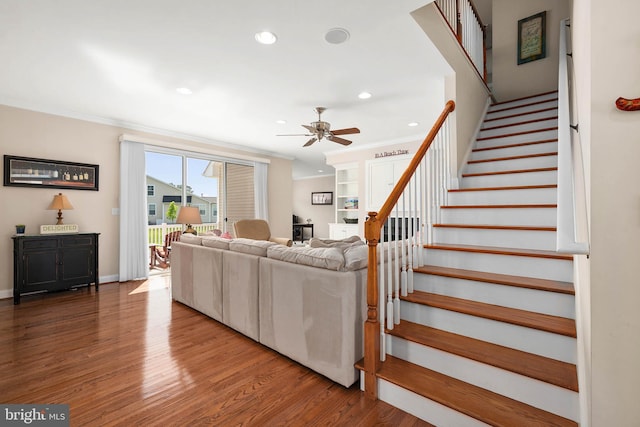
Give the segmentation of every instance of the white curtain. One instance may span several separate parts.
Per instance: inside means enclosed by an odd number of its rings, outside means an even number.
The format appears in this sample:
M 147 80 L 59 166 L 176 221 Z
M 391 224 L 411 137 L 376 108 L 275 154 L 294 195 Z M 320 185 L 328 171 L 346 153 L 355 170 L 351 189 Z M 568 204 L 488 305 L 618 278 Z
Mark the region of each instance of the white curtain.
M 268 221 L 268 182 L 267 178 L 268 172 L 268 164 L 257 162 L 254 165 L 254 192 L 255 218 L 262 219 Z
M 145 150 L 143 144 L 129 141 L 123 139 L 120 144 L 120 235 L 119 264 L 119 282 L 148 277 L 148 266 L 149 252 L 147 232 L 147 216 L 146 201 Z

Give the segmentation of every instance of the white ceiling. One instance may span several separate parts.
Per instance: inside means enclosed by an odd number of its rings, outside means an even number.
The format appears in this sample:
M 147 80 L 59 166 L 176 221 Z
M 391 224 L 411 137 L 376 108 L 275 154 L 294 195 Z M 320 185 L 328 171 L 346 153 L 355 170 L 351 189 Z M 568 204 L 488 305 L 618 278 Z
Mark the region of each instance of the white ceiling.
M 234 0 L 1 0 L 0 5 L 0 103 L 20 107 L 149 128 L 156 131 L 186 135 L 220 144 L 227 143 L 294 158 L 294 178 L 334 172 L 326 166 L 323 152 L 361 148 L 366 145 L 422 139 L 443 105 L 443 75 L 450 69 L 409 13 L 430 1 L 426 0 Z M 354 141 L 348 149 L 324 139 L 308 148 L 302 148 L 308 137 L 276 137 L 282 133 L 305 133 L 301 126 L 317 119 L 313 107 L 328 107 L 323 117 L 334 129 L 357 126 L 362 133 L 344 137 Z M 351 38 L 340 46 L 325 42 L 324 33 L 337 26 L 348 30 Z M 279 39 L 273 46 L 259 45 L 253 35 L 260 30 L 272 30 Z M 182 96 L 176 92 L 176 87 L 189 87 L 194 94 Z M 366 101 L 357 98 L 362 90 L 374 95 Z M 416 127 L 407 127 L 412 120 L 421 123 Z M 288 121 L 284 126 L 275 122 L 280 119 Z

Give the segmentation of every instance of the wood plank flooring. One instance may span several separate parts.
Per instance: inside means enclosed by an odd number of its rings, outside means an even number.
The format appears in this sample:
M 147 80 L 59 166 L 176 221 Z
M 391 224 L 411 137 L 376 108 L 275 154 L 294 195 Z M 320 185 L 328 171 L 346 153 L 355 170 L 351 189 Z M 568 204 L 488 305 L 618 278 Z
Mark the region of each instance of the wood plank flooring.
M 356 384 L 347 389 L 211 319 L 169 298 L 169 277 L 165 275 L 141 281 L 101 285 L 98 294 L 93 288 L 23 297 L 20 305 L 14 306 L 10 298 L 0 302 L 0 403 L 58 403 L 70 405 L 71 426 L 307 426 L 428 426 L 428 424 L 383 402 L 368 400 Z

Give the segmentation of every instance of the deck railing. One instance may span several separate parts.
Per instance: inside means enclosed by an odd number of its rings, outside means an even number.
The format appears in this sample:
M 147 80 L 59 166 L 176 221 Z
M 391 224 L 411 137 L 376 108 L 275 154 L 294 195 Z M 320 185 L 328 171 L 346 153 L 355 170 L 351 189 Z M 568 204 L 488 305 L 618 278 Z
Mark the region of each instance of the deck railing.
M 435 3 L 461 45 L 478 72 L 485 82 L 487 81 L 486 56 L 486 29 L 475 6 L 471 0 L 436 0 Z
M 445 204 L 449 186 L 450 168 L 450 136 L 448 116 L 455 108 L 454 101 L 448 101 L 444 109 L 383 205 L 379 212 L 369 212 L 364 228 L 365 236 L 368 245 L 367 318 L 364 327 L 365 344 L 364 371 L 365 394 L 372 398 L 377 398 L 376 374 L 381 362 L 386 358 L 385 341 L 385 329 L 392 329 L 400 320 L 400 296 L 413 291 L 413 269 L 424 264 L 422 246 L 432 240 L 432 224 L 439 222 L 440 206 Z
M 162 245 L 164 242 L 164 236 L 171 232 L 183 229 L 183 224 L 168 224 L 164 223 L 160 225 L 148 225 L 148 241 L 149 245 Z M 202 224 L 195 224 L 191 226 L 200 234 L 203 234 L 211 230 L 219 228 L 219 224 L 215 223 L 204 223 Z

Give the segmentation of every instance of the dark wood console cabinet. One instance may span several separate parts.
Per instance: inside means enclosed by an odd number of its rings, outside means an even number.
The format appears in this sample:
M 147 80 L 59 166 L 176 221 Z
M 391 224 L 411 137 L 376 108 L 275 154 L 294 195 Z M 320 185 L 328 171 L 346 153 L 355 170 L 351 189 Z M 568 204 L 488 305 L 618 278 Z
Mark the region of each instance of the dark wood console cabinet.
M 53 291 L 69 289 L 73 287 L 95 283 L 95 290 L 99 290 L 98 267 L 98 239 L 99 233 L 76 233 L 72 234 L 36 235 L 14 236 L 14 286 L 13 290 L 14 304 L 19 304 L 21 295 L 39 291 Z

